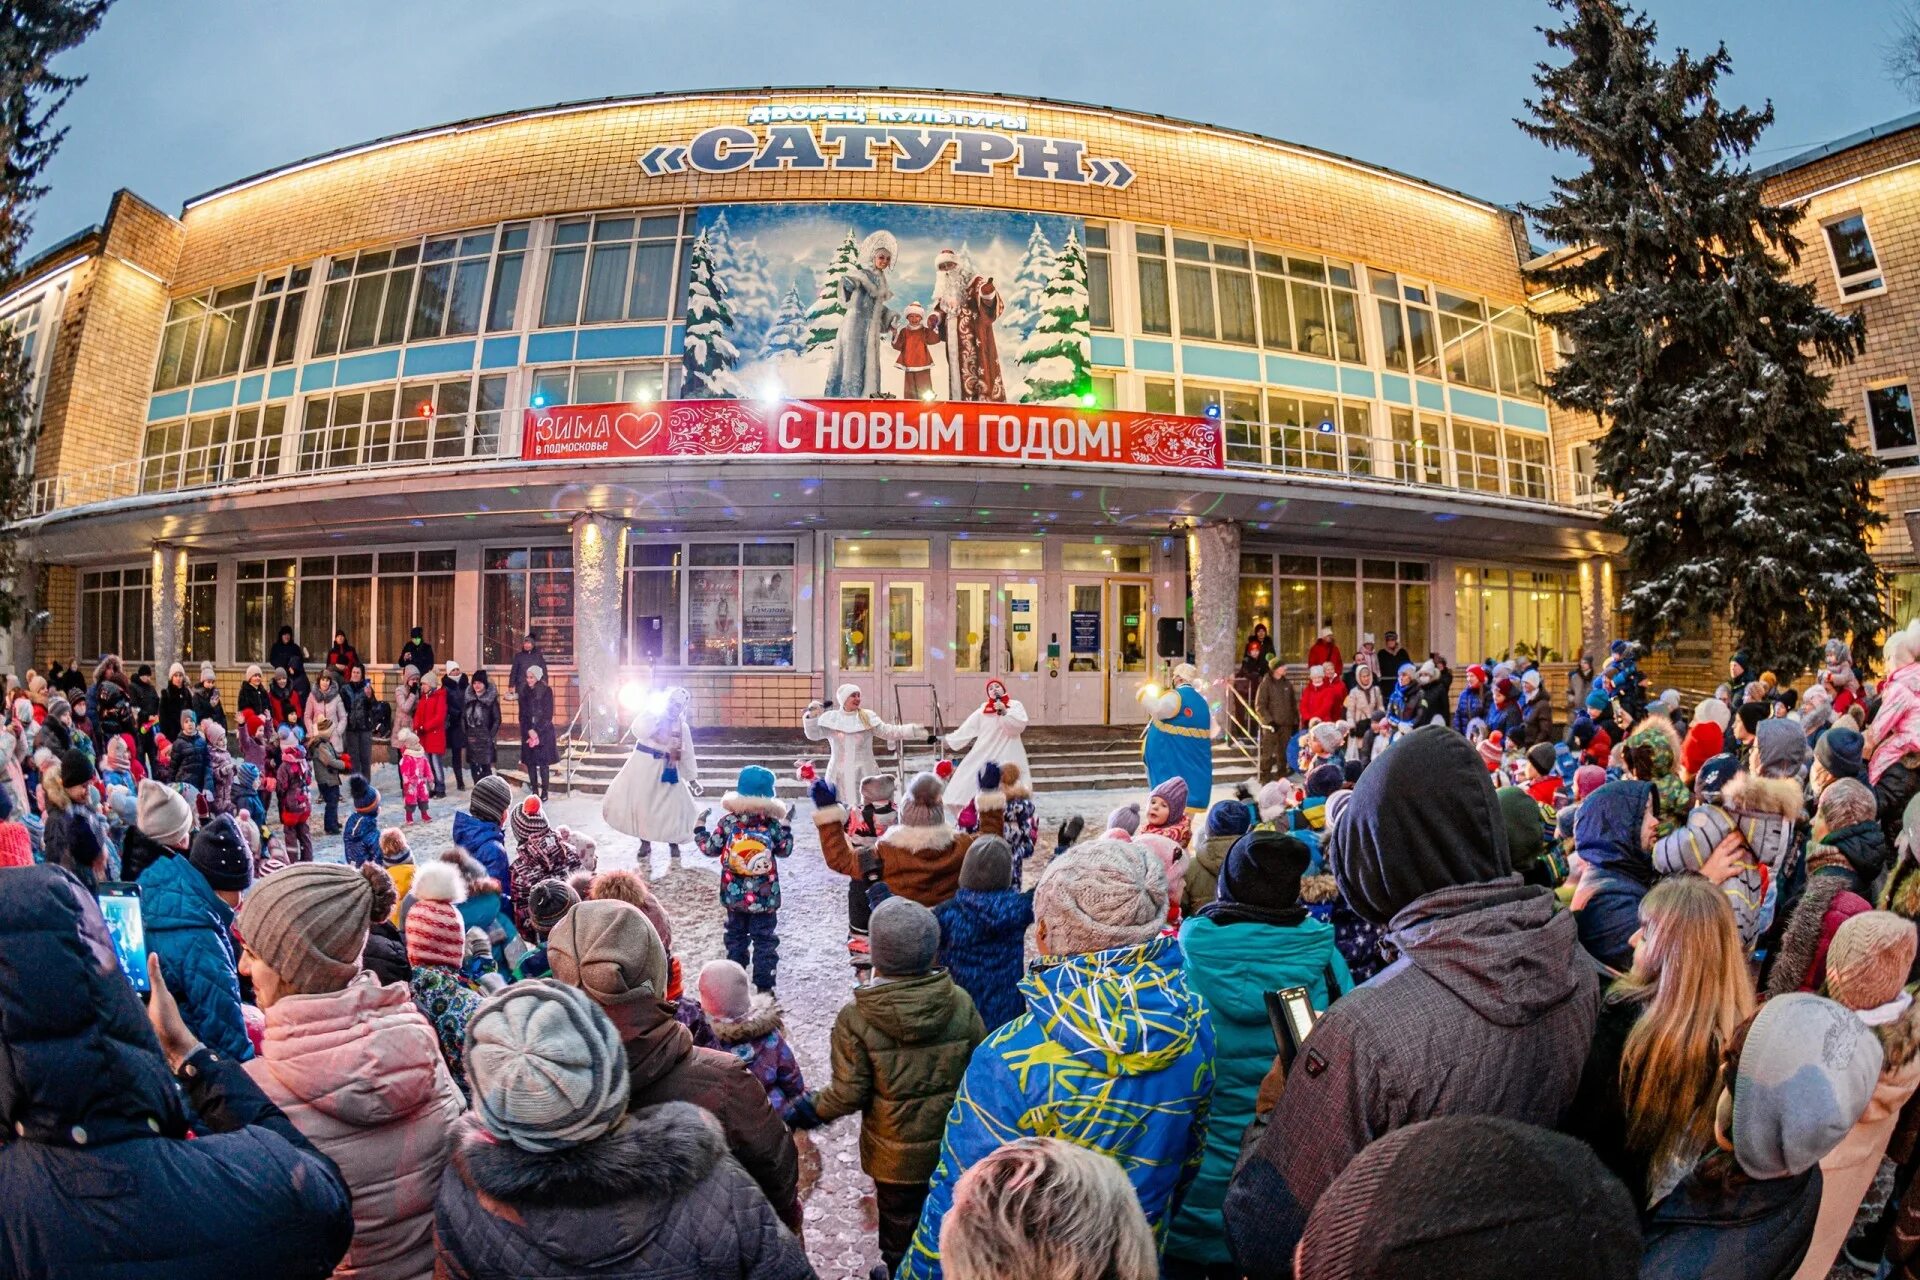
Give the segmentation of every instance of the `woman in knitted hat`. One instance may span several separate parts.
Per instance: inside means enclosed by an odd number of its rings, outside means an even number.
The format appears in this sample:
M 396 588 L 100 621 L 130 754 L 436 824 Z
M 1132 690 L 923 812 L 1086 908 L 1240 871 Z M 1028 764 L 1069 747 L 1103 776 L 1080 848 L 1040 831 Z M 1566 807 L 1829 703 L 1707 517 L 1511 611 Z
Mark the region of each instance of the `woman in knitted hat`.
M 690 722 L 690 696 L 685 689 L 673 688 L 649 695 L 635 724 L 636 736 L 633 748 L 602 801 L 602 816 L 611 828 L 638 839 L 640 859 L 649 858 L 655 841 L 667 844 L 671 855 L 678 857 L 681 845 L 693 842 L 699 813 L 694 797 L 703 794 Z
M 406 986 L 384 985 L 360 965 L 372 923 L 384 920 L 396 903 L 394 885 L 378 866 L 303 862 L 272 875 L 249 894 L 233 924 L 243 943 L 239 970 L 249 977 L 266 1023 L 261 1053 L 245 1065 L 250 1077 L 316 1147 L 336 1163 L 352 1192 L 355 1232 L 343 1269 L 359 1276 L 425 1277 L 432 1272 L 434 1257 L 432 1199 L 450 1154 L 456 1126 L 466 1104 L 441 1054 L 434 1030 L 423 1018 Z
M 903 1280 L 926 1280 L 938 1265 L 941 1228 L 961 1175 L 1012 1136 L 1046 1134 L 1110 1156 L 1126 1170 L 1150 1223 L 1164 1221 L 1195 1149 L 1196 1123 L 1213 1090 L 1214 1031 L 1203 1001 L 1189 988 L 1176 939 L 1160 936 L 1168 905 L 1165 871 L 1150 853 L 1136 844 L 1098 839 L 1053 857 L 1035 889 L 1036 946 L 1048 960 L 1022 983 L 1029 1011 L 1001 1028 L 973 1054 L 951 1110 L 921 1224 L 898 1275 Z
M 1714 1148 L 1644 1219 L 1643 1276 L 1715 1280 L 1788 1280 L 1807 1255 L 1820 1209 L 1821 1181 L 1815 1167 L 1849 1135 L 1872 1101 L 1883 1063 L 1882 1045 L 1852 1011 L 1812 994 L 1792 993 L 1771 999 L 1735 1031 L 1723 1056 L 1713 1126 Z
M 466 1025 L 486 993 L 480 983 L 465 970 L 470 947 L 458 904 L 466 898 L 466 885 L 457 865 L 436 860 L 417 867 L 411 885 L 411 904 L 402 915 L 408 963 L 414 968 L 410 993 L 417 1008 L 433 1028 L 453 1081 L 465 1091 L 466 1081 L 463 1059 Z M 482 934 L 472 946 L 487 958 L 486 967 L 491 970 L 490 947 Z
M 1218 873 L 1215 898 L 1182 923 L 1178 937 L 1188 987 L 1206 1003 L 1215 1036 L 1215 1075 L 1203 1159 L 1168 1233 L 1167 1256 L 1199 1273 L 1232 1265 L 1220 1216 L 1245 1127 L 1254 1120 L 1256 1093 L 1274 1062 L 1273 1031 L 1266 1004 L 1266 992 L 1304 986 L 1314 1009 L 1322 1011 L 1354 984 L 1335 945 L 1334 926 L 1311 916 L 1299 901 L 1300 886 L 1312 857 L 1306 845 L 1294 835 L 1259 829 L 1239 838 Z
M 1920 1011 L 1906 985 L 1920 939 L 1912 922 L 1882 910 L 1850 917 L 1834 934 L 1828 953 L 1823 994 L 1852 1011 L 1872 1030 L 1884 1053 L 1880 1075 L 1865 1112 L 1841 1143 L 1820 1161 L 1822 1193 L 1813 1242 L 1795 1280 L 1824 1280 L 1840 1251 L 1879 1168 L 1902 1108 L 1920 1085 Z
M 668 958 L 660 937 L 644 913 L 628 902 L 594 897 L 568 910 L 547 938 L 547 955 L 554 979 L 582 991 L 605 1011 L 625 1049 L 631 1110 L 671 1102 L 691 1102 L 712 1113 L 724 1133 L 727 1146 L 763 1190 L 784 1222 L 797 1232 L 803 1223 L 798 1195 L 798 1156 L 791 1136 L 750 1071 L 729 1053 L 696 1047 L 665 994 L 669 976 Z
M 679 1275 L 783 1280 L 812 1274 L 801 1244 L 778 1220 L 764 1195 L 734 1162 L 710 1118 L 683 1102 L 629 1112 L 629 1062 L 609 1017 L 580 991 L 551 980 L 529 980 L 487 999 L 470 1022 L 467 1044 L 474 1105 L 435 1204 L 436 1235 L 445 1272 L 480 1280 L 526 1276 Z
M 526 683 L 518 695 L 518 716 L 522 764 L 528 769 L 528 787 L 544 801 L 549 797 L 551 767 L 559 758 L 555 726 L 555 699 L 544 664 L 526 666 L 524 673 Z

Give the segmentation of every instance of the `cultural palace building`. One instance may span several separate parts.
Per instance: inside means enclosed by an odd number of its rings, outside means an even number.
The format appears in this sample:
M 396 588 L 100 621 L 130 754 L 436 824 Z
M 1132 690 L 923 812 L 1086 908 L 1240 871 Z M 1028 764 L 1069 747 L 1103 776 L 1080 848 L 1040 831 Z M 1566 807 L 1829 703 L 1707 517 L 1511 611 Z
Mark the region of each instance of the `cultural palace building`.
M 1325 625 L 1345 652 L 1396 631 L 1410 651 L 1467 659 L 1522 650 L 1559 665 L 1608 634 L 1612 575 L 1585 427 L 1547 406 L 1540 384 L 1555 355 L 1521 278 L 1532 251 L 1517 212 L 1361 161 L 1228 129 L 1106 108 L 941 90 L 754 89 L 625 98 L 506 113 L 377 140 L 245 178 L 164 212 L 123 189 L 101 223 L 40 254 L 0 298 L 0 320 L 26 339 L 42 418 L 23 538 L 40 612 L 13 640 L 15 667 L 116 652 L 133 662 L 210 661 L 229 682 L 288 625 L 316 655 L 343 629 L 383 680 L 413 626 L 467 669 L 504 666 L 530 631 L 550 658 L 564 713 L 637 677 L 688 686 L 698 724 L 795 725 L 805 703 L 850 680 L 885 714 L 955 723 L 998 678 L 1045 724 L 1136 723 L 1138 688 L 1163 670 L 1162 620 L 1184 619 L 1203 674 L 1225 676 L 1257 620 L 1294 664 Z M 1919 372 L 1920 228 L 1912 195 L 1920 130 L 1909 120 L 1779 167 L 1769 182 L 1812 210 L 1804 270 L 1831 304 L 1868 308 L 1871 352 L 1835 389 L 1893 469 L 1883 556 L 1909 596 L 1920 568 L 1898 508 L 1920 496 L 1920 458 L 1906 380 Z

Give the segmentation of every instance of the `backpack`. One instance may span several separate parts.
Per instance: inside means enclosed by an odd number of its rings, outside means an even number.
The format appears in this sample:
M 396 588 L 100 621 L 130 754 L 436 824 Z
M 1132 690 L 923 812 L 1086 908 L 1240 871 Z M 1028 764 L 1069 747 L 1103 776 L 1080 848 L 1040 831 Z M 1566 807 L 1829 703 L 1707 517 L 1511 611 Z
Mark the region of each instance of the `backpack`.
M 298 757 L 288 757 L 283 763 L 288 775 L 286 788 L 280 793 L 280 806 L 283 819 L 290 821 L 302 821 L 311 815 L 311 799 L 307 788 L 311 778 L 308 762 Z
M 773 873 L 774 859 L 771 845 L 755 830 L 740 828 L 731 833 L 722 858 L 723 866 L 736 877 L 764 878 Z

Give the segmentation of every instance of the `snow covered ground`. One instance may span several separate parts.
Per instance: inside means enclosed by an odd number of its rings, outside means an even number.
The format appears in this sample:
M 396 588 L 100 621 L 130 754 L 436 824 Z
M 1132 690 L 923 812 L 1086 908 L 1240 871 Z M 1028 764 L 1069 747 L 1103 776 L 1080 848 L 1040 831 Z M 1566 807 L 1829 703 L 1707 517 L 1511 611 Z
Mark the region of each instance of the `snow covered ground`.
M 840 1007 L 851 998 L 852 974 L 845 954 L 845 879 L 825 868 L 807 800 L 795 815 L 795 851 L 782 868 L 781 948 L 778 989 L 795 1051 L 811 1087 L 823 1087 L 828 1079 L 830 1034 Z M 555 798 L 548 807 L 550 821 L 590 834 L 598 843 L 600 869 L 638 868 L 645 873 L 674 924 L 674 944 L 690 992 L 701 965 L 724 954 L 717 863 L 685 851 L 679 859 L 657 846 L 648 865 L 640 867 L 635 841 L 612 831 L 601 819 L 598 797 Z M 865 1277 L 878 1260 L 871 1183 L 858 1168 L 858 1117 L 850 1117 L 808 1136 L 819 1153 L 819 1177 L 806 1201 L 806 1245 L 821 1277 Z M 1069 815 L 1080 814 L 1096 834 L 1110 809 L 1142 794 L 1118 791 L 1077 791 L 1036 795 L 1041 822 L 1040 856 L 1025 877 L 1030 888 L 1052 848 L 1055 830 Z M 434 821 L 404 828 L 417 861 L 451 847 L 451 814 L 465 805 L 463 793 L 433 805 Z M 390 772 L 382 768 L 382 825 L 400 825 L 401 807 Z M 316 857 L 337 862 L 343 857 L 340 836 L 316 837 Z M 711 789 L 701 803 L 717 806 L 720 789 Z

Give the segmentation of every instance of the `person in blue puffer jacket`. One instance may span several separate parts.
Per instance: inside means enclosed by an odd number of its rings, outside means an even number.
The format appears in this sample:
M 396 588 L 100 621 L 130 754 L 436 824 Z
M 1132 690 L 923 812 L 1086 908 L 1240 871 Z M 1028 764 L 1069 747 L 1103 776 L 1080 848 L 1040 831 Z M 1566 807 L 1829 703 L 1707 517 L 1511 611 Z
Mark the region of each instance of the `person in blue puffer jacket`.
M 1014 888 L 1012 849 L 1006 840 L 987 835 L 975 841 L 964 856 L 957 895 L 933 910 L 941 928 L 940 961 L 972 999 L 989 1034 L 1026 1011 L 1019 984 L 1024 971 L 1024 937 L 1033 920 L 1033 892 Z
M 1465 685 L 1456 703 L 1452 720 L 1452 727 L 1464 736 L 1469 734 L 1469 728 L 1474 720 L 1486 721 L 1491 710 L 1491 699 L 1486 668 L 1478 663 L 1467 668 Z
M 160 981 L 145 1012 L 118 964 L 101 909 L 78 881 L 62 868 L 39 865 L 0 873 L 0 1129 L 0 1267 L 18 1276 L 138 1276 L 145 1280 L 195 1280 L 215 1276 L 326 1277 L 344 1255 L 354 1232 L 349 1193 L 339 1171 L 250 1080 L 241 1065 L 197 1042 Z
M 254 1056 L 242 1013 L 232 926 L 241 895 L 252 883 L 252 858 L 238 827 L 229 815 L 212 819 L 196 834 L 186 854 L 163 857 L 143 870 L 138 881 L 148 947 L 160 960 L 162 972 L 188 1026 L 210 1049 L 237 1062 Z
M 1218 876 L 1215 900 L 1184 921 L 1179 934 L 1189 988 L 1206 1002 L 1216 1036 L 1215 1078 L 1204 1157 L 1199 1172 L 1173 1220 L 1166 1245 L 1167 1259 L 1188 1265 L 1180 1274 L 1201 1274 L 1232 1267 L 1221 1212 L 1245 1130 L 1254 1119 L 1257 1090 L 1274 1063 L 1275 1040 L 1266 1004 L 1266 993 L 1293 987 L 1306 988 L 1312 1007 L 1320 1013 L 1354 985 L 1336 944 L 1334 926 L 1309 915 L 1298 898 L 1310 856 L 1306 847 L 1295 835 L 1256 829 L 1236 842 Z
M 379 795 L 363 775 L 356 773 L 349 777 L 350 794 L 353 811 L 346 820 L 343 831 L 343 848 L 345 861 L 352 866 L 381 862 L 379 815 L 380 805 Z
M 1214 1032 L 1205 1005 L 1187 986 L 1178 941 L 1161 935 L 1169 903 L 1165 868 L 1148 849 L 1128 842 L 1101 840 L 1074 847 L 1050 861 L 1035 891 L 1037 945 L 1048 961 L 1020 983 L 1028 1011 L 990 1036 L 974 1053 L 952 1106 L 920 1222 L 896 1280 L 934 1280 L 942 1274 L 938 1238 L 960 1174 L 1007 1141 L 1040 1133 L 1110 1156 L 1130 1178 L 1143 1210 L 1162 1238 L 1177 1201 L 1199 1168 L 1214 1082 Z

